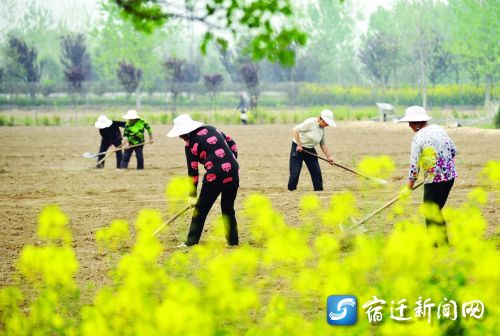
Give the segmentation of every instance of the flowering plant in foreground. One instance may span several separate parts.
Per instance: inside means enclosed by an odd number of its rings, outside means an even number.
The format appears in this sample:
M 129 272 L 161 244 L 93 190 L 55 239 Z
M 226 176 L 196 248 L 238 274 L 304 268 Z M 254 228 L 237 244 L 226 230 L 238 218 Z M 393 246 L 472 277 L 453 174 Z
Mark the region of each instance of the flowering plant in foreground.
M 75 278 L 79 263 L 71 246 L 72 238 L 67 226 L 68 218 L 55 206 L 45 207 L 40 216 L 39 237 L 45 242 L 41 246 L 25 246 L 16 264 L 18 272 L 13 284 L 0 290 L 0 332 L 9 335 L 53 334 L 70 335 L 209 335 L 223 334 L 270 335 L 322 335 L 334 333 L 356 335 L 374 334 L 379 335 L 493 335 L 500 330 L 500 306 L 497 302 L 500 281 L 499 254 L 494 240 L 483 238 L 487 222 L 480 212 L 490 192 L 498 192 L 499 162 L 490 162 L 481 176 L 487 187 L 473 189 L 460 208 L 445 210 L 450 238 L 450 246 L 434 248 L 432 238 L 418 215 L 402 213 L 404 205 L 389 215 L 397 218 L 397 223 L 389 235 L 354 234 L 343 230 L 357 210 L 355 197 L 347 191 L 333 196 L 328 207 L 322 207 L 319 199 L 311 194 L 301 200 L 301 225 L 293 227 L 287 224 L 283 216 L 274 210 L 269 199 L 261 195 L 252 195 L 245 200 L 245 215 L 248 219 L 249 243 L 234 249 L 225 249 L 219 234 L 207 235 L 207 243 L 187 250 L 165 253 L 163 244 L 152 233 L 162 222 L 160 212 L 151 210 L 141 210 L 135 224 L 134 242 L 130 248 L 125 242 L 131 231 L 125 221 L 115 221 L 95 234 L 101 249 L 114 257 L 108 260 L 114 262 L 110 284 L 99 287 L 90 303 L 81 302 Z M 350 327 L 332 326 L 326 323 L 326 298 L 333 294 L 352 294 L 358 298 L 358 322 Z M 166 191 L 171 213 L 175 212 L 184 193 L 189 192 L 182 179 L 174 179 Z M 462 314 L 462 307 L 476 300 L 484 304 L 483 315 Z M 224 230 L 224 220 L 215 223 L 217 230 Z M 454 303 L 460 309 L 456 315 L 447 314 L 453 311 Z M 378 300 L 383 300 L 386 304 L 376 311 Z

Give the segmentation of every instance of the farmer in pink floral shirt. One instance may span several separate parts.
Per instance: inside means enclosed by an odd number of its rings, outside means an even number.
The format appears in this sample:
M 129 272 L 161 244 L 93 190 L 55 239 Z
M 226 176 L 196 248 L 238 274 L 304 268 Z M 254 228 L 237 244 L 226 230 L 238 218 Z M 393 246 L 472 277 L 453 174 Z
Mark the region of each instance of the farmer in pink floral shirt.
M 413 106 L 406 109 L 404 117 L 398 121 L 403 122 L 409 122 L 409 127 L 416 133 L 413 138 L 411 152 L 409 176 L 407 187 L 410 191 L 412 189 L 421 169 L 424 171 L 424 195 L 423 199 L 424 203 L 437 205 L 437 213 L 432 214 L 432 211 L 426 210 L 425 213 L 427 227 L 436 227 L 439 231 L 444 232 L 445 241 L 447 242 L 446 228 L 446 224 L 442 215 L 441 211 L 445 204 L 457 174 L 454 161 L 457 150 L 453 141 L 441 127 L 437 125 L 431 125 L 427 122 L 432 118 L 426 114 L 425 108 L 418 106 Z
M 198 244 L 201 236 L 206 218 L 217 198 L 221 193 L 221 208 L 223 216 L 228 222 L 228 232 L 225 233 L 228 246 L 239 245 L 237 223 L 235 215 L 234 204 L 239 186 L 239 166 L 237 160 L 237 147 L 235 142 L 229 137 L 214 127 L 192 120 L 189 115 L 183 114 L 174 119 L 174 127 L 166 136 L 173 137 L 180 136 L 185 142 L 185 152 L 187 161 L 188 175 L 193 178 L 194 190 L 188 201 L 190 205 L 195 207 L 195 210 L 186 242 L 180 245 L 180 247 Z M 199 176 L 198 164 L 203 165 L 206 172 L 204 176 L 200 195 L 197 200 L 196 196 Z

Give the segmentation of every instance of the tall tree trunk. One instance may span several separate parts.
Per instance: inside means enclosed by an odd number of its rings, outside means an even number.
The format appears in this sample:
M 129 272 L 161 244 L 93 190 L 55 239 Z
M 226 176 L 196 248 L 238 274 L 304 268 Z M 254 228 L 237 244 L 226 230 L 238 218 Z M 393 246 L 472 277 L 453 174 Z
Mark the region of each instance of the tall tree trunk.
M 426 84 L 425 65 L 423 51 L 423 47 L 421 44 L 419 47 L 419 51 L 420 79 L 421 90 L 422 102 L 422 107 L 426 108 L 427 102 Z
M 135 94 L 136 92 L 136 110 L 140 110 L 141 106 L 141 95 L 140 84 L 137 88 Z
M 485 108 L 488 108 L 490 106 L 491 100 L 491 94 L 492 80 L 492 76 L 490 75 L 486 75 L 485 80 L 486 78 L 485 89 L 485 97 L 484 104 Z

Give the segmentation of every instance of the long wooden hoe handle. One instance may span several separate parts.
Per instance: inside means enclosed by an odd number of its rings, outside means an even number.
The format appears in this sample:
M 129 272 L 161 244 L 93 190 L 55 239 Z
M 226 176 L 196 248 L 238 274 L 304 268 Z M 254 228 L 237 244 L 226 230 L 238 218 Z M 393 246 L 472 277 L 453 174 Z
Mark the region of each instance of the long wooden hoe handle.
M 393 204 L 401 198 L 401 195 L 398 195 L 398 196 L 389 201 L 382 206 L 365 217 L 360 221 L 349 228 L 351 230 L 363 224 L 379 213 Z M 420 187 L 423 183 L 424 182 L 420 182 L 414 186 L 412 190 L 414 190 Z
M 155 236 L 166 226 L 171 223 L 175 220 L 185 212 L 191 208 L 191 207 L 192 206 L 188 205 L 175 214 L 169 219 L 155 230 L 153 234 L 153 236 Z
M 366 176 L 355 171 L 349 168 L 344 166 L 337 163 L 334 163 L 334 165 L 345 170 L 355 174 L 366 179 L 382 184 L 386 184 L 387 183 L 385 180 Z M 304 150 L 302 151 L 308 154 L 324 161 L 329 162 L 329 160 L 314 153 L 306 150 Z
M 112 150 L 105 152 L 106 154 L 103 158 L 96 163 L 96 167 L 101 163 L 108 157 L 113 153 L 121 150 L 125 150 L 131 148 L 138 147 L 146 144 L 148 143 L 142 143 L 134 145 L 125 148 L 124 149 L 123 144 Z

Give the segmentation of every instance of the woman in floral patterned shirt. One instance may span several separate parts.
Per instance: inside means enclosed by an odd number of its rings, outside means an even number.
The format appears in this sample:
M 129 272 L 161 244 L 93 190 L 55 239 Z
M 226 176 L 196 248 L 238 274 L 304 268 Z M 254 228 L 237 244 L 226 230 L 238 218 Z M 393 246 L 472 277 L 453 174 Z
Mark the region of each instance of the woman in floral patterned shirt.
M 173 137 L 180 136 L 185 142 L 185 153 L 187 162 L 188 174 L 193 179 L 194 189 L 188 201 L 191 206 L 195 206 L 195 210 L 186 242 L 180 245 L 180 247 L 198 244 L 201 236 L 206 218 L 217 197 L 221 194 L 221 208 L 223 216 L 228 222 L 228 230 L 226 234 L 227 245 L 233 246 L 239 243 L 236 217 L 235 216 L 234 204 L 239 186 L 239 166 L 237 160 L 237 147 L 235 142 L 229 137 L 214 127 L 192 120 L 189 115 L 183 114 L 174 119 L 174 127 L 166 136 Z M 199 198 L 196 197 L 199 175 L 198 164 L 202 164 L 206 172 L 203 178 L 203 182 Z
M 432 205 L 425 210 L 426 222 L 427 227 L 436 227 L 439 231 L 444 232 L 444 238 L 447 243 L 446 224 L 442 215 L 441 211 L 445 204 L 451 189 L 457 176 L 454 159 L 457 151 L 454 143 L 441 126 L 427 124 L 431 117 L 426 114 L 425 108 L 418 106 L 413 106 L 406 109 L 404 117 L 398 121 L 403 122 L 409 122 L 409 127 L 416 133 L 413 138 L 412 143 L 409 174 L 408 189 L 413 189 L 414 184 L 417 179 L 420 169 L 423 169 L 424 179 L 424 195 L 423 200 L 425 204 L 429 203 L 437 205 L 438 211 L 432 210 Z

